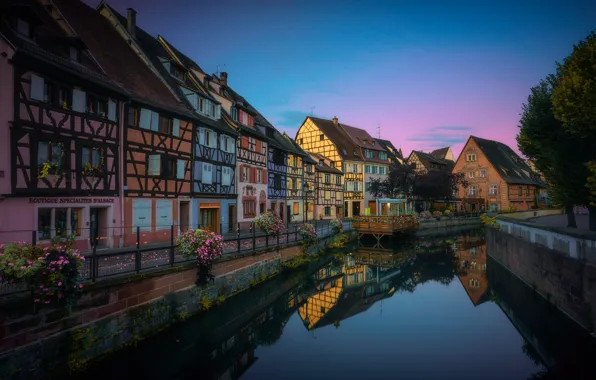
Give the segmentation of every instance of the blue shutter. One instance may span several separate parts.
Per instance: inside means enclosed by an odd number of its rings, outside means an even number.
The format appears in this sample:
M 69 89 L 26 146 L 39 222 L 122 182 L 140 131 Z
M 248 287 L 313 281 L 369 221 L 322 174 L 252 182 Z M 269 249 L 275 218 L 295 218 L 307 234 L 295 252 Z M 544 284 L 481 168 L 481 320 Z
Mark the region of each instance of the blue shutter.
M 44 101 L 44 93 L 45 83 L 43 78 L 36 75 L 31 75 L 31 79 L 30 98 L 34 100 L 43 101 Z
M 141 231 L 151 231 L 151 208 L 152 210 L 151 200 L 133 200 L 133 212 L 134 216 L 133 223 L 133 232 L 136 231 L 136 227 L 140 227 Z
M 156 230 L 162 230 L 169 229 L 172 224 L 172 201 L 168 200 L 156 200 Z
M 180 120 L 178 119 L 173 119 L 172 129 L 172 133 L 174 137 L 179 137 L 180 135 Z
M 108 102 L 108 119 L 112 121 L 116 121 L 116 103 L 110 99 Z
M 185 165 L 186 161 L 181 159 L 180 158 L 177 162 L 177 178 L 180 179 L 184 179 L 185 177 Z
M 201 145 L 205 145 L 205 129 L 201 128 L 199 130 L 199 142 Z
M 142 108 L 140 114 L 140 120 L 139 124 L 140 128 L 146 129 L 149 130 L 151 129 L 151 111 L 147 109 Z
M 153 131 L 158 131 L 159 129 L 159 113 L 152 111 L 151 112 L 151 122 L 150 129 Z
M 77 89 L 73 89 L 73 102 L 72 107 L 73 111 L 80 112 L 82 112 L 80 113 L 86 112 L 86 93 Z

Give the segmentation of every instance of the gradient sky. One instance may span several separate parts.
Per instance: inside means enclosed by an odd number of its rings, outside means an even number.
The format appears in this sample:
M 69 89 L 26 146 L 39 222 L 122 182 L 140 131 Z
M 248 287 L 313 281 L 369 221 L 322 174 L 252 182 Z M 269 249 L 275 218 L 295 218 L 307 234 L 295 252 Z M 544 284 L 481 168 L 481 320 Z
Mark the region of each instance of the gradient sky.
M 314 116 L 329 118 L 337 116 L 341 122 L 365 129 L 376 138 L 379 123 L 381 138 L 390 140 L 407 155 L 413 149 L 427 151 L 449 145 L 458 154 L 469 135 L 498 140 L 517 150 L 515 140 L 522 103 L 526 101 L 530 88 L 555 69 L 555 62 L 560 61 L 571 52 L 573 45 L 596 29 L 596 2 L 570 0 L 518 1 L 477 1 L 277 0 L 107 0 L 115 9 L 124 14 L 129 6 L 136 9 L 138 25 L 153 35 L 161 34 L 208 72 L 228 71 L 230 85 L 250 102 L 279 129 L 293 137 L 301 123 L 314 106 Z M 94 7 L 100 0 L 85 0 Z

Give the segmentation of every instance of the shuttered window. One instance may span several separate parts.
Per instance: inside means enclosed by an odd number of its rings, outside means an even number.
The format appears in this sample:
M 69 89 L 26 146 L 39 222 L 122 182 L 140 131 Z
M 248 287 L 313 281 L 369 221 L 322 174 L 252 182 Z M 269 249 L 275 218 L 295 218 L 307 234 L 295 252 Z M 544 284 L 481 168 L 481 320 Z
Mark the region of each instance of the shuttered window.
M 226 186 L 230 186 L 231 184 L 232 172 L 233 172 L 232 168 L 226 167 L 222 167 L 222 178 L 221 185 Z
M 152 212 L 151 200 L 133 200 L 133 232 L 135 232 L 138 226 L 141 231 L 151 231 L 151 210 Z
M 83 91 L 77 89 L 73 89 L 73 99 L 72 110 L 77 112 L 81 112 L 81 113 L 86 111 L 86 93 Z
M 43 78 L 36 75 L 31 75 L 31 85 L 30 96 L 31 100 L 44 101 L 44 97 L 45 87 L 44 80 Z
M 212 184 L 213 170 L 213 165 L 208 163 L 203 163 L 202 168 L 202 183 L 205 184 Z
M 186 161 L 184 160 L 179 159 L 177 162 L 177 172 L 176 177 L 179 179 L 184 179 L 185 177 L 185 171 Z
M 108 119 L 112 121 L 116 121 L 117 117 L 116 116 L 116 103 L 112 100 L 110 99 L 108 102 Z
M 159 176 L 161 173 L 161 155 L 155 154 L 153 155 L 149 155 L 148 160 L 148 164 L 147 175 L 154 176 Z
M 172 122 L 172 135 L 175 137 L 180 137 L 180 120 L 178 119 L 173 119 Z

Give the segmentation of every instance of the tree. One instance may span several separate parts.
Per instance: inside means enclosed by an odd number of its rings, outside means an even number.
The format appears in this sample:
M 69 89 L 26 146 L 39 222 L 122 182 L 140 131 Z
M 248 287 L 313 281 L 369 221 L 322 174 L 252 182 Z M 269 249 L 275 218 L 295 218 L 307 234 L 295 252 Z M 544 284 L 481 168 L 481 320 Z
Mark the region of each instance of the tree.
M 552 95 L 553 111 L 556 118 L 562 122 L 562 127 L 567 131 L 581 137 L 589 142 L 589 148 L 591 156 L 581 163 L 589 168 L 584 183 L 592 197 L 591 202 L 587 201 L 583 204 L 588 204 L 590 230 L 596 230 L 596 184 L 592 179 L 596 172 L 596 153 L 594 149 L 596 143 L 596 34 L 592 32 L 587 38 L 575 45 L 573 51 L 562 63 L 558 65 L 557 72 L 558 81 Z
M 388 176 L 383 180 L 376 178 L 370 179 L 370 193 L 376 198 L 380 198 L 385 197 L 393 199 L 403 197 L 408 197 L 412 196 L 416 178 L 414 167 L 409 165 L 390 166 Z
M 520 122 L 520 131 L 517 137 L 518 146 L 521 152 L 534 161 L 536 167 L 544 176 L 549 186 L 549 191 L 555 204 L 565 207 L 568 217 L 568 227 L 576 227 L 575 217 L 573 213 L 573 205 L 587 200 L 588 194 L 585 185 L 587 174 L 587 168 L 584 164 L 587 158 L 586 154 L 590 151 L 587 143 L 578 136 L 567 131 L 562 127 L 562 123 L 554 117 L 552 95 L 557 82 L 556 76 L 550 75 L 531 90 L 527 103 L 523 104 Z

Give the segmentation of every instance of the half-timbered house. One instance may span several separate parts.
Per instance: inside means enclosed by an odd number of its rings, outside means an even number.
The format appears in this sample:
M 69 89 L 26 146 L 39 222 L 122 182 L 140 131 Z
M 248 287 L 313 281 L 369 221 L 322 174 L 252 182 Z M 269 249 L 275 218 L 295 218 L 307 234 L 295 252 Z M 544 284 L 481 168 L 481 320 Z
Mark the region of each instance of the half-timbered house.
M 319 154 L 329 160 L 329 165 L 344 172 L 343 216 L 348 217 L 360 215 L 363 210 L 364 190 L 363 164 L 365 160 L 361 150 L 339 122 L 337 118 L 329 120 L 308 116 L 303 123 L 296 134 L 296 141 L 306 152 Z
M 128 9 L 127 17 L 120 15 L 104 3 L 99 9 L 102 15 L 108 19 L 124 40 L 131 41 L 130 46 L 145 63 L 169 89 L 180 104 L 193 112 L 195 123 L 191 136 L 192 172 L 191 205 L 188 215 L 193 227 L 199 226 L 217 232 L 229 230 L 234 221 L 229 219 L 229 207 L 235 207 L 237 197 L 234 178 L 236 162 L 236 132 L 221 118 L 221 104 L 212 97 L 193 69 L 193 62 L 161 37 L 154 38 L 136 24 L 136 12 L 132 9 Z
M 132 245 L 136 240 L 139 231 L 142 241 L 170 241 L 172 228 L 177 233 L 180 228 L 185 229 L 190 225 L 191 169 L 194 115 L 179 103 L 175 96 L 132 49 L 105 17 L 82 2 L 73 0 L 55 0 L 64 17 L 64 25 L 70 25 L 76 34 L 86 43 L 100 65 L 108 75 L 123 86 L 130 93 L 130 99 L 123 112 L 124 129 L 122 149 L 125 163 L 123 167 L 123 189 L 124 197 L 122 217 L 124 221 L 124 245 Z
M 0 115 L 0 223 L 1 239 L 47 242 L 54 237 L 75 236 L 76 247 L 87 250 L 91 241 L 113 247 L 119 241 L 121 224 L 120 175 L 120 128 L 122 106 L 127 97 L 126 92 L 106 75 L 85 43 L 70 29 L 61 27 L 58 20 L 62 17 L 54 5 L 31 0 L 16 1 L 8 0 L 0 5 L 1 52 L 0 63 L 2 101 Z
M 338 169 L 332 166 L 329 159 L 321 155 L 310 153 L 311 159 L 317 162 L 315 165 L 315 208 L 314 212 L 317 219 L 333 219 L 343 217 L 341 212 L 343 201 L 343 173 Z
M 286 201 L 295 221 L 302 221 L 313 220 L 314 215 L 314 206 L 316 197 L 315 184 L 315 176 L 314 165 L 317 163 L 297 143 L 285 133 L 283 135 L 288 144 L 292 144 L 293 150 L 288 150 L 288 170 L 287 168 L 288 186 Z
M 268 148 L 270 139 L 266 137 L 266 131 L 260 127 L 264 122 L 260 121 L 262 117 L 254 107 L 228 85 L 228 73 L 222 72 L 218 75 L 209 75 L 197 70 L 197 75 L 202 75 L 212 96 L 221 102 L 224 117 L 235 129 L 238 134 L 237 151 L 237 165 L 236 169 L 238 188 L 238 208 L 237 217 L 239 228 L 244 229 L 249 227 L 255 217 L 267 211 L 267 191 L 268 173 L 267 166 Z

